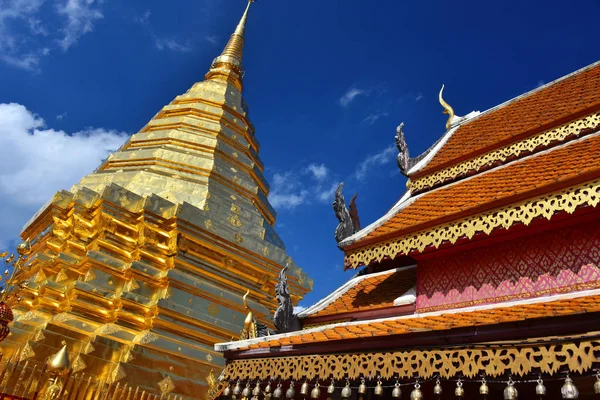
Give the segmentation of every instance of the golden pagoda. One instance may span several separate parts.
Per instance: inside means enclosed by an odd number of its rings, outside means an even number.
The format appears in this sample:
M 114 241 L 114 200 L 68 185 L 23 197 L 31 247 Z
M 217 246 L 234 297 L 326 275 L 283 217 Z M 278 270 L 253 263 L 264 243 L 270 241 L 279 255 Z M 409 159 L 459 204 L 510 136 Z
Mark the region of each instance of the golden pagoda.
M 69 378 L 61 389 L 61 398 L 147 398 L 203 398 L 224 366 L 224 360 L 213 345 L 240 336 L 249 307 L 255 319 L 272 328 L 271 315 L 277 305 L 274 289 L 281 270 L 287 266 L 291 297 L 295 305 L 312 287 L 312 280 L 294 264 L 273 227 L 276 215 L 268 200 L 269 187 L 263 175 L 263 165 L 258 155 L 259 147 L 242 94 L 243 79 L 242 58 L 246 21 L 252 0 L 221 55 L 215 59 L 204 79 L 157 112 L 156 116 L 98 168 L 69 190 L 58 192 L 26 225 L 21 235 L 32 247 L 18 278 L 27 285 L 7 301 L 15 313 L 11 333 L 0 345 L 3 354 L 0 392 L 32 399 L 47 379 L 47 360 L 66 345 L 70 359 Z

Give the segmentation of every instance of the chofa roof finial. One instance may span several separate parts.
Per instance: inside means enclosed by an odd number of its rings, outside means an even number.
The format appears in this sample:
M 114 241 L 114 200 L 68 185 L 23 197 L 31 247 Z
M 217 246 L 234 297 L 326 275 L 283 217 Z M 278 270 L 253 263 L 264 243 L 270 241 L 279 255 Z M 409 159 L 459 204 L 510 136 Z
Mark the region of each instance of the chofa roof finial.
M 440 104 L 444 107 L 444 114 L 448 114 L 449 115 L 448 119 L 446 123 L 446 130 L 449 130 L 451 126 L 455 116 L 455 113 L 452 107 L 443 99 L 443 95 L 444 85 L 442 85 L 442 87 L 439 93 L 439 100 Z

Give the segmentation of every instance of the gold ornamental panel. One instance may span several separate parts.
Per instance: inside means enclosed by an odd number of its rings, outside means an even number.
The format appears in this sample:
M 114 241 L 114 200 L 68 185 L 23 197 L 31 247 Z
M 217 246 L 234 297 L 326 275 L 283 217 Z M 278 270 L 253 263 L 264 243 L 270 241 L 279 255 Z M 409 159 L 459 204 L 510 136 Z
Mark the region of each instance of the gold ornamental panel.
M 529 225 L 533 219 L 540 217 L 549 219 L 556 213 L 564 211 L 571 214 L 579 207 L 585 205 L 595 207 L 600 201 L 600 179 L 599 179 L 536 198 L 527 200 L 504 207 L 434 227 L 429 229 L 381 242 L 374 245 L 347 251 L 345 257 L 345 267 L 354 268 L 376 261 L 380 262 L 386 257 L 394 258 L 399 255 L 417 251 L 421 252 L 426 248 L 430 246 L 437 248 L 444 242 L 455 243 L 459 238 L 466 237 L 470 239 L 477 233 L 484 233 L 488 236 L 494 229 L 501 228 L 507 229 L 518 223 Z
M 596 112 L 585 117 L 565 124 L 551 130 L 545 131 L 537 135 L 471 159 L 464 162 L 436 172 L 427 175 L 413 181 L 409 179 L 407 183 L 407 188 L 414 192 L 429 188 L 444 182 L 449 179 L 452 180 L 471 171 L 479 171 L 482 167 L 493 164 L 497 162 L 505 162 L 508 158 L 517 157 L 524 153 L 529 153 L 537 149 L 544 148 L 555 142 L 562 142 L 572 136 L 579 136 L 583 133 L 600 127 L 600 112 Z
M 446 378 L 461 376 L 472 378 L 483 374 L 493 377 L 508 374 L 522 376 L 532 373 L 552 375 L 560 370 L 581 373 L 599 365 L 600 361 L 600 341 L 582 341 L 578 343 L 547 344 L 517 347 L 469 348 L 430 350 L 417 350 L 381 353 L 341 354 L 318 355 L 241 360 L 235 360 L 228 364 L 221 377 L 222 381 L 266 379 L 294 381 L 320 379 L 356 379 L 369 376 L 380 376 L 384 379 L 400 378 L 413 379 L 427 379 L 437 375 Z

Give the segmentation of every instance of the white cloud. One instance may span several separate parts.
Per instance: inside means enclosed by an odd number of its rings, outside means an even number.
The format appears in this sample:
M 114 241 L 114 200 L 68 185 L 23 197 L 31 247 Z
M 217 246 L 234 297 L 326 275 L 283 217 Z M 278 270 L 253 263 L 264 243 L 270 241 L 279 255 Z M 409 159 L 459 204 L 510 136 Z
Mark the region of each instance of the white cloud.
M 192 49 L 190 43 L 181 43 L 174 39 L 156 38 L 155 42 L 156 46 L 159 50 L 169 50 L 177 52 L 187 52 Z
M 322 187 L 317 188 L 316 197 L 321 203 L 326 203 L 333 202 L 334 198 L 334 194 L 339 184 L 338 182 L 334 182 L 329 185 L 330 186 L 325 187 L 321 186 Z
M 206 36 L 205 39 L 210 43 L 215 46 L 217 45 L 219 41 L 219 37 L 218 36 L 214 36 L 210 35 L 212 36 Z
M 360 180 L 364 180 L 372 169 L 376 167 L 384 165 L 394 160 L 394 156 L 397 154 L 397 149 L 395 145 L 392 145 L 379 152 L 369 156 L 358 165 L 355 174 L 356 179 Z
M 134 22 L 135 22 L 142 25 L 148 25 L 149 23 L 149 19 L 151 15 L 151 11 L 150 10 L 146 10 L 145 12 L 139 15 L 136 15 L 134 18 Z
M 356 88 L 352 88 L 348 90 L 344 94 L 339 100 L 340 104 L 342 107 L 346 107 L 350 105 L 350 104 L 357 96 L 362 95 L 367 95 L 367 91 Z
M 57 7 L 58 14 L 63 15 L 66 19 L 66 25 L 62 28 L 63 38 L 59 40 L 59 44 L 64 51 L 68 50 L 71 46 L 75 44 L 80 37 L 86 33 L 93 31 L 95 22 L 103 18 L 103 15 L 99 8 L 102 0 L 63 0 Z
M 415 96 L 415 101 L 417 102 L 421 100 L 425 97 L 422 93 L 418 93 L 416 97 Z
M 320 181 L 321 181 L 327 178 L 329 174 L 329 169 L 323 164 L 318 165 L 313 163 L 309 165 L 306 169 L 307 172 L 311 174 L 316 179 Z
M 380 119 L 384 117 L 387 117 L 389 114 L 385 112 L 381 112 L 383 113 L 378 113 L 372 114 L 366 117 L 366 118 L 362 121 L 371 125 L 373 124 Z
M 307 309 L 307 307 L 301 306 L 295 306 L 297 307 L 293 307 L 293 310 L 294 314 L 298 314 L 303 311 Z
M 68 113 L 66 112 L 63 113 L 58 115 L 56 115 L 56 120 L 62 120 L 67 117 Z
M 123 143 L 127 135 L 116 131 L 90 128 L 79 132 L 69 133 L 47 127 L 43 119 L 29 111 L 25 106 L 13 103 L 8 104 L 0 103 L 0 147 L 3 151 L 0 160 L 0 232 L 0 242 L 6 242 L 17 237 L 23 225 L 57 190 L 68 189 L 84 175 L 91 172 L 113 151 Z
M 274 174 L 269 197 L 269 200 L 272 206 L 277 209 L 293 209 L 303 204 L 307 201 L 308 191 L 301 187 L 299 180 L 290 170 L 290 172 L 280 173 L 279 172 Z

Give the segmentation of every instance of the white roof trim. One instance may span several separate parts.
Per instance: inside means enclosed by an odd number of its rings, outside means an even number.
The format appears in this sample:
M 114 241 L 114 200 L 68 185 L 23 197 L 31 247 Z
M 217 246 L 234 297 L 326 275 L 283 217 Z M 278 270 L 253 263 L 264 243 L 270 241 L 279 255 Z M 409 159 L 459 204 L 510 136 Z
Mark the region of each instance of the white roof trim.
M 451 130 L 448 131 L 438 145 L 422 160 L 410 169 L 406 174 L 410 175 L 422 169 L 430 162 L 434 155 L 438 153 L 441 148 L 455 132 L 460 127 L 498 109 L 506 106 L 525 97 L 527 97 L 569 78 L 573 76 L 600 65 L 600 61 L 591 64 L 573 72 L 534 89 L 530 91 L 508 100 L 483 112 L 472 112 L 465 116 L 465 120 L 460 121 L 458 124 L 452 126 Z
M 403 270 L 414 268 L 416 268 L 416 264 L 411 266 L 403 267 L 376 273 L 354 277 L 329 295 L 312 306 L 304 310 L 298 314 L 298 318 L 305 318 L 324 309 L 339 298 L 358 283 L 365 279 L 394 273 Z
M 220 352 L 234 350 L 247 347 L 250 345 L 260 343 L 311 333 L 321 332 L 333 326 L 350 326 L 367 325 L 380 322 L 398 321 L 398 320 L 422 318 L 433 316 L 438 316 L 452 314 L 511 307 L 522 305 L 545 303 L 561 300 L 572 299 L 600 295 L 600 289 L 594 289 L 583 291 L 566 293 L 549 296 L 506 302 L 439 311 L 419 314 L 419 313 L 404 316 L 383 318 L 371 320 L 339 323 L 320 326 L 300 331 L 293 332 L 240 341 L 215 344 L 215 350 Z
M 423 195 L 422 194 L 415 197 L 411 199 L 411 192 L 407 191 L 389 211 L 383 216 L 374 222 L 352 235 L 340 242 L 340 247 L 345 247 L 366 236 L 373 231 L 382 225 L 395 215 L 399 211 L 405 208 L 414 202 L 418 198 Z

